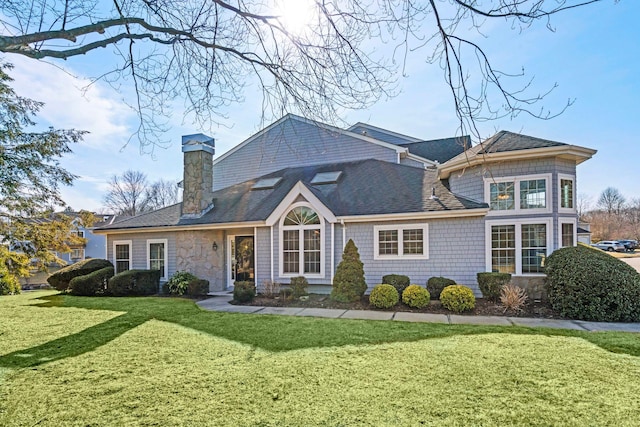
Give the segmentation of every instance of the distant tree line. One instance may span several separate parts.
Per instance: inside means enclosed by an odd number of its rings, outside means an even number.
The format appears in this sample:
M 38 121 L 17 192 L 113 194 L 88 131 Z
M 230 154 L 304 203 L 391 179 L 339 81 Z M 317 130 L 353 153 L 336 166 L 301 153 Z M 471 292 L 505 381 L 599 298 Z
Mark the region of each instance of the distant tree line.
M 147 177 L 143 172 L 131 170 L 127 170 L 123 174 L 112 176 L 109 182 L 109 189 L 104 197 L 104 202 L 105 208 L 109 211 L 119 215 L 132 216 L 151 211 L 180 202 L 177 182 L 161 179 L 149 184 Z
M 634 198 L 627 200 L 617 188 L 609 187 L 600 194 L 592 209 L 590 200 L 587 196 L 581 195 L 578 201 L 578 209 L 581 221 L 587 222 L 591 224 L 592 241 L 624 239 L 631 239 L 640 240 L 640 198 Z

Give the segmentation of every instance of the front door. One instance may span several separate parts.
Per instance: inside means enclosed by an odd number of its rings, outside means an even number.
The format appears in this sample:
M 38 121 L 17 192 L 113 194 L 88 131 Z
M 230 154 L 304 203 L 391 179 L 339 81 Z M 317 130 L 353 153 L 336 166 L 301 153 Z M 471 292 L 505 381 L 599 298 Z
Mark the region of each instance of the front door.
M 231 269 L 230 273 L 231 285 L 236 281 L 254 281 L 255 276 L 254 271 L 254 236 L 230 236 L 230 252 L 231 256 L 230 269 Z

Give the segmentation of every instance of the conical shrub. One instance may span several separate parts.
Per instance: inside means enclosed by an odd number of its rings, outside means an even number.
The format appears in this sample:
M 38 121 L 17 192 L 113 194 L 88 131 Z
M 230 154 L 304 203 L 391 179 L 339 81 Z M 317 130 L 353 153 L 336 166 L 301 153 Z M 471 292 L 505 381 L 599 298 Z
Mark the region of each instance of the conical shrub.
M 360 299 L 364 294 L 367 288 L 364 276 L 363 264 L 360 260 L 358 250 L 354 242 L 350 239 L 345 246 L 341 261 L 338 266 L 334 277 L 331 298 L 336 301 L 341 302 L 354 302 Z

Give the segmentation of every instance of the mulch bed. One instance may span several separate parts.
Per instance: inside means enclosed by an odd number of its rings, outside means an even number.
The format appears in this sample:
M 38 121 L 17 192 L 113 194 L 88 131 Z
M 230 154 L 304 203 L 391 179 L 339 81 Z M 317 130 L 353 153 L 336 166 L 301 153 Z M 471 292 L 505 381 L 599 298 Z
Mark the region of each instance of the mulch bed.
M 328 295 L 310 294 L 307 300 L 287 299 L 278 297 L 271 298 L 258 295 L 251 302 L 241 304 L 233 302 L 232 304 L 257 306 L 278 307 L 327 308 L 331 309 L 384 311 L 445 314 L 456 314 L 441 306 L 440 300 L 432 300 L 428 306 L 422 309 L 411 308 L 401 303 L 387 310 L 379 309 L 369 304 L 368 296 L 362 297 L 360 301 L 352 303 L 341 303 L 331 300 Z M 483 299 L 476 299 L 476 306 L 474 310 L 463 313 L 461 315 L 474 316 L 498 316 L 544 318 L 562 318 L 554 312 L 548 304 L 540 301 L 529 301 L 520 312 L 506 311 L 503 305 Z

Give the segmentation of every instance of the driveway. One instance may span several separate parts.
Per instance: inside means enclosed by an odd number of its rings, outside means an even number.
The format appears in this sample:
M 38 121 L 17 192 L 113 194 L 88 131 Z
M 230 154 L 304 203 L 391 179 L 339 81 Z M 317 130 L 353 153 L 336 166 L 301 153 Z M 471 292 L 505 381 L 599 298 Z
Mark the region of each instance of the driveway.
M 640 258 L 622 258 L 620 259 L 633 267 L 639 272 L 640 272 Z

